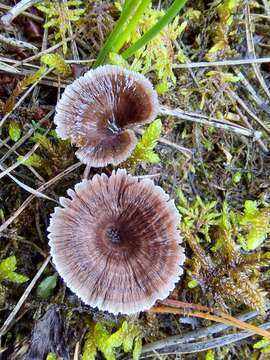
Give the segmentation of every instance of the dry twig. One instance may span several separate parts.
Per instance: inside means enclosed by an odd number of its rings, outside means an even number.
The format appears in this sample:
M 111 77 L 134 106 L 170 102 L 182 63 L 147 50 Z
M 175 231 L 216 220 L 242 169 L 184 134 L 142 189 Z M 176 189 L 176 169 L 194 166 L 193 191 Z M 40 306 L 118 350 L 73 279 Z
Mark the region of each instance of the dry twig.
M 83 164 L 79 162 L 77 162 L 69 167 L 49 181 L 42 185 L 36 191 L 41 192 L 45 190 L 62 179 L 62 178 L 78 168 Z M 3 223 L 0 227 L 0 237 L 2 232 L 16 219 L 31 202 L 37 196 L 33 195 L 30 195 L 19 208 L 15 211 L 13 215 Z
M 10 25 L 13 20 L 19 15 L 30 7 L 39 2 L 41 0 L 21 0 L 21 1 L 11 8 L 10 9 L 6 14 L 1 17 L 1 22 L 5 25 L 7 26 Z

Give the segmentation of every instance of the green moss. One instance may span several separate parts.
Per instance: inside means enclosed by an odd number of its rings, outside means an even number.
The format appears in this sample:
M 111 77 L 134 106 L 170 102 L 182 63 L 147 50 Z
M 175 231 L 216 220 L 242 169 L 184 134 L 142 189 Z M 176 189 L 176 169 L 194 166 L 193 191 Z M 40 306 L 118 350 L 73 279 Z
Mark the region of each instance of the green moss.
M 233 221 L 238 215 L 229 210 L 228 204 L 224 202 L 222 210 L 218 213 L 215 202 L 205 204 L 198 196 L 193 203 L 189 203 L 180 191 L 178 210 L 183 214 L 183 220 L 181 226 L 182 231 L 193 253 L 188 260 L 188 285 L 195 280 L 199 285 L 199 287 L 208 301 L 213 304 L 219 305 L 225 308 L 232 305 L 237 306 L 244 304 L 251 308 L 259 310 L 263 312 L 265 308 L 266 298 L 267 292 L 260 287 L 260 272 L 262 268 L 270 264 L 270 252 L 259 252 L 246 254 L 241 250 L 237 244 L 237 239 L 239 234 L 242 230 L 240 223 Z M 211 250 L 209 250 L 208 243 L 212 244 Z M 255 224 L 253 231 L 258 230 Z M 198 291 L 198 287 L 195 287 L 193 291 Z
M 136 360 L 139 358 L 141 350 L 140 326 L 134 324 L 130 324 L 126 321 L 123 322 L 121 326 L 116 332 L 110 333 L 105 324 L 98 322 L 95 324 L 90 321 L 89 325 L 89 329 L 85 337 L 85 342 L 83 350 L 82 359 L 85 360 L 91 360 L 96 358 L 97 350 L 101 351 L 104 356 L 106 360 L 116 360 L 116 352 L 118 348 L 122 347 L 123 351 L 126 353 L 133 351 L 133 359 Z

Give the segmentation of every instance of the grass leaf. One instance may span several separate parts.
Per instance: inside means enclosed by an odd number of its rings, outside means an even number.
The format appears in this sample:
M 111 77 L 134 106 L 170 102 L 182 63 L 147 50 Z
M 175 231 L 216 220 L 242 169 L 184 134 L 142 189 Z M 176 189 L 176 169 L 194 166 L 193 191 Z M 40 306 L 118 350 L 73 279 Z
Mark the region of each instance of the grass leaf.
M 124 59 L 126 59 L 133 55 L 134 53 L 144 46 L 154 38 L 164 27 L 170 23 L 187 1 L 188 0 L 175 0 L 172 5 L 168 8 L 164 16 L 146 33 L 134 44 L 129 48 L 120 55 L 122 55 Z
M 9 135 L 11 139 L 11 140 L 15 142 L 19 140 L 21 135 L 21 130 L 20 126 L 17 121 L 11 121 L 9 124 Z
M 138 0 L 134 5 L 134 1 L 126 0 L 124 4 L 123 10 L 121 15 L 115 26 L 104 45 L 99 54 L 94 64 L 94 68 L 102 64 L 118 40 L 119 36 L 121 35 L 123 31 L 126 27 L 129 20 L 133 17 L 136 12 L 137 7 L 144 1 L 142 0 Z M 123 42 L 119 39 L 119 43 Z

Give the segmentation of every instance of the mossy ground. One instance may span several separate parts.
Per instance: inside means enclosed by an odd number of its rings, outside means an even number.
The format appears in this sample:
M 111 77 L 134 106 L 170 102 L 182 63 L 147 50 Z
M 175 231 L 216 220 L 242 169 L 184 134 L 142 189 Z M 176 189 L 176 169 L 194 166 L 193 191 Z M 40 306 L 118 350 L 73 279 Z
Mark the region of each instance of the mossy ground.
M 269 269 L 266 254 L 270 247 L 268 238 L 270 190 L 270 63 L 238 65 L 226 60 L 270 57 L 270 1 L 200 0 L 188 2 L 175 21 L 159 35 L 158 43 L 160 51 L 156 51 L 157 43 L 153 42 L 126 62 L 112 53 L 109 60 L 144 73 L 158 89 L 160 104 L 205 116 L 207 121 L 213 118 L 263 132 L 258 140 L 210 126 L 162 115 L 162 139 L 154 148 L 160 159 L 155 165 L 141 159 L 128 169 L 136 175 L 153 175 L 154 181 L 173 197 L 178 205 L 193 212 L 192 220 L 182 211 L 185 222 L 181 229 L 188 258 L 184 276 L 170 297 L 175 300 L 210 306 L 219 306 L 234 315 L 251 308 L 262 310 L 262 300 L 266 307 L 269 290 Z M 39 191 L 53 199 L 63 195 L 85 176 L 90 177 L 103 171 L 110 175 L 112 168 L 86 170 L 84 165 L 77 164 L 74 148 L 67 142 L 61 141 L 55 136 L 52 111 L 63 88 L 73 80 L 73 75 L 90 67 L 119 16 L 122 2 L 100 1 L 78 2 L 70 8 L 84 10 L 70 14 L 64 20 L 47 24 L 45 33 L 43 27 L 45 15 L 51 20 L 59 16 L 53 12 L 53 2 L 41 2 L 51 13 L 46 12 L 44 8 L 27 10 L 28 16 L 18 16 L 10 28 L 0 24 L 1 33 L 6 37 L 13 36 L 37 47 L 34 51 L 0 42 L 1 59 L 0 66 L 0 101 L 1 119 L 11 112 L 1 127 L 0 158 L 1 172 L 15 163 L 19 156 L 24 156 L 38 143 L 33 156 L 9 172 L 22 183 L 16 183 L 8 174 L 0 178 L 0 224 L 1 228 L 0 259 L 16 256 L 16 271 L 31 279 L 22 284 L 3 279 L 0 291 L 1 323 L 4 323 L 49 254 L 47 231 L 49 216 L 53 211 L 55 202 L 31 194 L 22 184 L 38 189 L 45 184 Z M 54 305 L 55 316 L 46 318 L 57 335 L 54 339 L 49 338 L 47 346 L 53 351 L 77 360 L 83 351 L 84 337 L 92 321 L 102 324 L 111 332 L 117 331 L 126 317 L 113 317 L 81 304 L 59 278 L 47 278 L 55 273 L 53 266 L 49 263 L 7 329 L 1 343 L 3 358 L 18 359 L 31 350 L 31 336 L 36 321 Z M 154 341 L 208 326 L 210 321 L 191 318 L 181 315 L 146 313 L 126 319 L 140 326 L 143 344 L 150 344 Z M 210 359 L 266 359 L 267 355 L 251 347 L 259 339 L 254 337 L 244 341 L 217 348 L 213 352 L 178 355 L 152 355 L 157 358 Z M 244 229 L 236 217 L 244 214 L 244 205 L 247 200 L 254 200 L 260 209 L 266 209 L 263 224 L 263 242 L 254 250 L 248 250 L 242 245 L 250 228 Z M 65 60 L 90 60 L 84 63 L 68 65 L 68 69 L 53 61 L 54 69 L 45 68 L 45 75 L 17 107 L 18 102 L 32 84 L 18 83 L 27 75 L 35 73 L 41 66 L 50 66 L 48 59 L 40 62 L 42 41 L 45 49 L 64 40 L 64 45 L 55 50 Z M 170 1 L 153 1 L 152 8 L 148 10 L 124 47 L 134 42 L 169 5 Z M 206 62 L 222 61 L 224 66 L 182 66 L 182 64 Z M 0 11 L 4 14 L 13 2 L 1 1 Z M 200 255 L 216 258 L 212 267 L 209 259 L 202 267 Z M 253 322 L 257 324 L 267 321 L 267 311 Z M 37 345 L 37 355 L 31 355 L 31 359 L 46 358 Z M 213 247 L 227 245 L 222 257 Z M 222 214 L 225 201 L 232 216 Z M 215 204 L 206 211 L 204 207 L 214 200 Z M 235 250 L 228 250 L 228 238 Z M 251 285 L 249 289 L 242 288 L 248 281 Z M 17 69 L 16 75 L 6 65 Z M 260 270 L 259 263 L 264 258 L 265 262 Z M 122 358 L 120 347 L 116 357 Z M 198 198 L 202 205 L 195 204 Z

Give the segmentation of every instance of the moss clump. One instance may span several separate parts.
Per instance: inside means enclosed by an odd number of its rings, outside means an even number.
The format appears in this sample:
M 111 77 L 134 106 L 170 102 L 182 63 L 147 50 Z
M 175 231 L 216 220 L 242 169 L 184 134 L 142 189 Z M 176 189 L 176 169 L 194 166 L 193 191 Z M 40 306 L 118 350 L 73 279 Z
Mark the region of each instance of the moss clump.
M 232 223 L 232 219 L 237 215 L 229 212 L 228 206 L 225 202 L 220 213 L 215 210 L 215 203 L 204 205 L 201 199 L 197 200 L 187 208 L 187 202 L 181 194 L 182 206 L 178 206 L 184 217 L 181 227 L 185 237 L 192 251 L 192 253 L 188 261 L 188 287 L 198 289 L 198 286 L 190 286 L 190 284 L 198 284 L 205 297 L 211 303 L 227 308 L 231 306 L 239 307 L 242 303 L 251 308 L 263 312 L 265 309 L 266 298 L 267 292 L 260 287 L 260 282 L 261 269 L 270 264 L 270 252 L 266 252 L 244 253 L 236 242 L 238 233 L 241 231 L 241 227 L 236 223 Z

